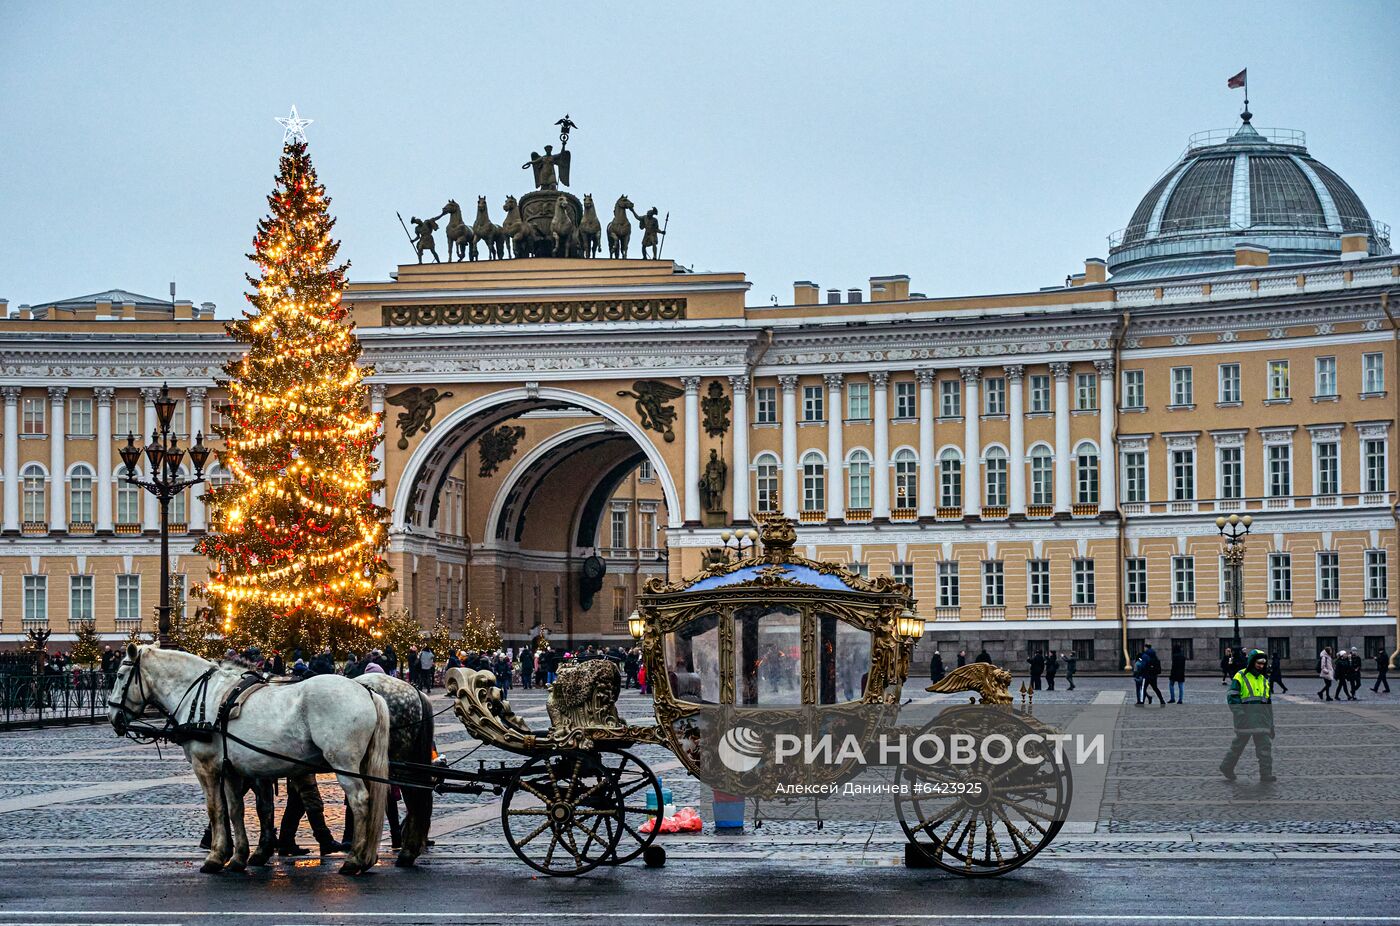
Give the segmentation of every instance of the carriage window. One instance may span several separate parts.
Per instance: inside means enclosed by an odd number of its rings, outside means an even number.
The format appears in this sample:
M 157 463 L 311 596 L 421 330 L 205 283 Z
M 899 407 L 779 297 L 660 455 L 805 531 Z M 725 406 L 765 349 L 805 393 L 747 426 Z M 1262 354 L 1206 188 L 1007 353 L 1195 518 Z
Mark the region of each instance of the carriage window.
M 801 703 L 801 619 L 799 613 L 792 609 L 778 608 L 771 610 L 752 609 L 735 615 L 736 693 L 740 705 L 796 705 Z
M 857 700 L 864 694 L 866 679 L 869 671 L 871 654 L 871 634 L 865 630 L 826 614 L 819 614 L 817 619 L 819 631 L 819 704 L 831 704 Z
M 695 703 L 718 703 L 720 682 L 719 659 L 719 616 L 711 614 L 693 620 L 676 631 L 666 635 L 666 662 L 668 678 L 673 696 L 678 699 Z

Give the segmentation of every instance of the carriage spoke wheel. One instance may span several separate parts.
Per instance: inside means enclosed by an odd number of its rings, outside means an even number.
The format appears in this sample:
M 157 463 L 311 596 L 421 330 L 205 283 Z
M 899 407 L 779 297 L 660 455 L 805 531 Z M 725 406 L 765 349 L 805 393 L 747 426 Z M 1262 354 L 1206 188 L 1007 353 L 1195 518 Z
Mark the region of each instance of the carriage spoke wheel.
M 579 752 L 531 759 L 522 766 L 506 788 L 502 802 L 502 825 L 509 846 L 522 861 L 539 871 L 553 876 L 571 876 L 586 873 L 605 861 L 615 852 L 621 832 L 621 799 L 615 779 L 596 762 Z
M 660 781 L 648 766 L 632 753 L 620 749 L 600 751 L 598 759 L 605 771 L 616 783 L 620 797 L 620 836 L 615 852 L 606 860 L 605 864 L 623 864 L 636 858 L 648 850 L 657 838 L 664 809 L 662 787 Z M 648 806 L 648 794 L 652 799 L 652 806 Z M 649 820 L 648 831 L 642 830 Z
M 963 877 L 987 877 L 1003 874 L 1026 863 L 1054 839 L 1068 814 L 1072 785 L 1068 764 L 1048 746 L 1025 749 L 1034 761 L 1025 764 L 1015 759 L 1003 764 L 991 764 L 980 758 L 969 764 L 901 765 L 897 779 L 910 793 L 896 796 L 897 815 L 912 849 L 926 862 Z M 979 708 L 946 713 L 921 731 L 945 739 L 955 732 L 972 733 L 980 743 L 988 734 L 1002 734 L 1014 742 L 1037 729 L 1016 715 Z

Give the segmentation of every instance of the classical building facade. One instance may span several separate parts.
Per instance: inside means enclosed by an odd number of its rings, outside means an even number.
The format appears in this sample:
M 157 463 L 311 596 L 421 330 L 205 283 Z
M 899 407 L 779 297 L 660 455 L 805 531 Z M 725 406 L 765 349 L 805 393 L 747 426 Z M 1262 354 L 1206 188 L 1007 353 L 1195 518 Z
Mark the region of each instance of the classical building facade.
M 666 259 L 539 257 L 401 266 L 388 280 L 353 282 L 346 291 L 374 374 L 373 407 L 384 414 L 384 502 L 392 508 L 391 557 L 402 587 L 390 606 L 454 621 L 468 604 L 497 617 L 510 640 L 543 626 L 571 641 L 626 640 L 625 616 L 646 577 L 695 571 L 724 528 L 780 512 L 799 520 L 806 552 L 911 583 L 929 626 L 920 652 L 987 649 L 998 660 L 1019 661 L 1028 647 L 1078 651 L 1081 668 L 1117 669 L 1139 640 L 1187 646 L 1198 668 L 1212 664 L 1231 635 L 1215 518 L 1232 512 L 1253 517 L 1244 568 L 1244 642 L 1273 649 L 1295 669 L 1310 669 L 1319 644 L 1393 651 L 1396 645 L 1397 463 L 1393 451 L 1400 349 L 1390 292 L 1400 289 L 1400 262 L 1349 186 L 1309 155 L 1300 135 L 1256 131 L 1247 123 L 1227 134 L 1200 136 L 1146 196 L 1108 252 L 1058 286 L 1035 292 L 930 299 L 911 291 L 907 276 L 878 276 L 845 293 L 798 281 L 791 305 L 748 306 L 742 273 L 693 273 Z M 116 291 L 65 303 L 19 307 L 0 322 L 4 537 L 0 541 L 0 640 L 18 642 L 27 627 L 49 626 L 58 641 L 89 616 L 109 635 L 153 619 L 157 513 L 150 500 L 121 483 L 113 459 L 118 440 L 152 430 L 154 390 L 166 380 L 182 399 L 177 421 L 190 434 L 217 424 L 221 400 L 213 377 L 233 350 L 210 306 L 160 303 Z M 171 513 L 186 552 L 209 518 L 194 494 Z M 203 561 L 181 551 L 174 568 L 190 584 L 203 577 Z

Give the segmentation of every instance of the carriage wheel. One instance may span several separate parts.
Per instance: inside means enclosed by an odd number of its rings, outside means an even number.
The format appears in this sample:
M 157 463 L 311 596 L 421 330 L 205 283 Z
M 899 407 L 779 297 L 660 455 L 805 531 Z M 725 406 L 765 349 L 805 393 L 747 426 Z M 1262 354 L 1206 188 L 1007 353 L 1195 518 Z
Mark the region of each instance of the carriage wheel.
M 569 753 L 528 760 L 508 784 L 502 800 L 502 825 L 509 846 L 522 861 L 539 871 L 553 876 L 571 876 L 586 873 L 608 859 L 615 852 L 621 832 L 621 799 L 615 779 L 597 763 L 588 761 L 586 753 Z
M 909 841 L 907 855 L 964 877 L 987 877 L 1005 874 L 1030 860 L 1057 835 L 1068 813 L 1072 788 L 1070 768 L 1062 756 L 1058 762 L 1053 749 L 1044 744 L 1024 750 L 1036 761 L 990 764 L 980 757 L 971 764 L 901 765 L 897 780 L 911 792 L 896 796 L 896 807 L 901 825 Z M 1015 744 L 1022 735 L 1039 731 L 1013 713 L 984 708 L 950 710 L 920 731 L 945 739 L 954 732 L 974 734 L 979 744 L 986 735 L 1001 734 Z
M 614 854 L 606 860 L 606 864 L 622 864 L 637 858 L 649 849 L 659 833 L 664 807 L 661 783 L 649 767 L 635 755 L 619 749 L 600 751 L 598 759 L 617 785 L 621 798 L 620 832 L 619 841 Z M 647 794 L 653 795 L 654 807 L 647 806 Z M 644 832 L 643 827 L 648 820 L 652 821 L 648 832 Z

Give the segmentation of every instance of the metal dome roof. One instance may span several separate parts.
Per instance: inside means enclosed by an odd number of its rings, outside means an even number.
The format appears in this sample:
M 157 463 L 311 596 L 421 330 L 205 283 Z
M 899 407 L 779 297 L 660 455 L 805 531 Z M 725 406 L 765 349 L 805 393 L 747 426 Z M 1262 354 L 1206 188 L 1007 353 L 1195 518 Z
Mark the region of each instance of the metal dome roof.
M 1255 129 L 1246 112 L 1238 129 L 1196 133 L 1179 161 L 1161 176 L 1138 205 L 1127 227 L 1111 236 L 1108 269 L 1116 279 L 1131 280 L 1227 269 L 1234 265 L 1234 246 L 1242 241 L 1270 248 L 1270 263 L 1298 263 L 1339 258 L 1342 233 L 1366 233 L 1371 254 L 1390 254 L 1389 227 L 1372 220 L 1361 200 L 1341 177 L 1308 154 L 1304 133 L 1288 129 Z

